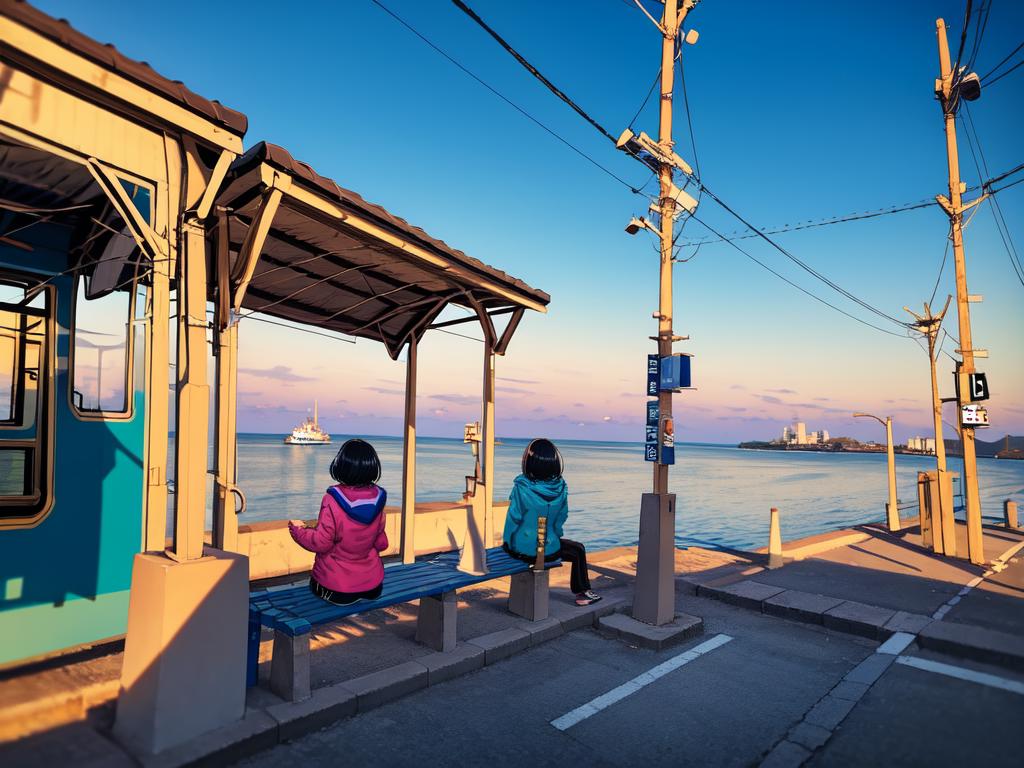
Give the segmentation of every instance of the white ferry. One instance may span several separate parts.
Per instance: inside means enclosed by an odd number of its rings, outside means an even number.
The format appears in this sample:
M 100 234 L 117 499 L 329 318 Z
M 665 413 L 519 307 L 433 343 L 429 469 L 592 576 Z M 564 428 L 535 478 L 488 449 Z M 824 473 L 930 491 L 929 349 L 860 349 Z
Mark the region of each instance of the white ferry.
M 302 424 L 294 428 L 291 434 L 284 438 L 286 444 L 300 445 L 321 444 L 328 444 L 331 440 L 330 435 L 320 428 L 318 421 L 318 406 L 315 400 L 313 416 L 311 419 L 307 417 Z

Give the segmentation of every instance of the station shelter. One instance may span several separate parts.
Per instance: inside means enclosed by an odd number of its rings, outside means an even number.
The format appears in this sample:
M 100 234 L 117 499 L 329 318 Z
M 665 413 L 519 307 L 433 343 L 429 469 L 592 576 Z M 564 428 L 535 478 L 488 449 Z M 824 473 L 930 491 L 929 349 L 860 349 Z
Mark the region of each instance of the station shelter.
M 239 512 L 244 514 L 244 491 L 238 484 L 235 426 L 238 346 L 260 328 L 244 321 L 253 312 L 381 343 L 395 360 L 404 353 L 407 363 L 401 555 L 406 562 L 415 556 L 416 380 L 419 342 L 451 304 L 468 309 L 483 331 L 481 469 L 475 495 L 485 513 L 488 541 L 493 540 L 494 358 L 505 351 L 526 310 L 545 312 L 550 296 L 449 246 L 314 171 L 274 144 L 259 143 L 244 151 L 247 118 L 17 0 L 0 0 L 0 669 L 130 634 L 129 610 L 170 616 L 174 599 L 192 600 L 187 616 L 201 615 L 203 600 L 215 601 L 219 581 L 173 581 L 186 565 L 248 569 L 238 543 Z M 142 565 L 170 580 L 162 588 L 138 586 Z M 207 499 L 212 485 L 214 526 L 206 532 Z M 211 349 L 215 360 L 215 380 L 206 380 Z M 171 424 L 168 390 L 176 403 Z

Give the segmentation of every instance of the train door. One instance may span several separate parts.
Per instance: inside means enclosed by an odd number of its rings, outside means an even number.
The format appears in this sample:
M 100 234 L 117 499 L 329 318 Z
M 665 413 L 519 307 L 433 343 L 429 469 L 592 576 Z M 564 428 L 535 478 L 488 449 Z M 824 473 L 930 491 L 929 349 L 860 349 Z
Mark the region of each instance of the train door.
M 14 247 L 0 239 L 0 666 L 117 636 L 125 631 L 133 555 L 142 550 L 146 397 L 144 389 L 146 307 L 145 276 L 131 267 L 138 252 L 129 236 L 108 217 L 105 245 L 88 259 L 69 237 L 69 228 L 43 223 L 33 226 Z M 148 209 L 148 198 L 140 196 L 135 205 Z M 105 267 L 108 256 L 117 269 Z

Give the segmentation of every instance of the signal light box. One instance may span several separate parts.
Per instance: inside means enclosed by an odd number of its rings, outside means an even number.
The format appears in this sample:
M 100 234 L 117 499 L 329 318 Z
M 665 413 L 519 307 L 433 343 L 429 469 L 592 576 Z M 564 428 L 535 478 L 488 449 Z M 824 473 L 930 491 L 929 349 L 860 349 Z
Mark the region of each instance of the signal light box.
M 681 389 L 691 387 L 691 366 L 690 362 L 692 355 L 680 353 L 669 356 L 660 359 L 659 386 L 661 391 Z

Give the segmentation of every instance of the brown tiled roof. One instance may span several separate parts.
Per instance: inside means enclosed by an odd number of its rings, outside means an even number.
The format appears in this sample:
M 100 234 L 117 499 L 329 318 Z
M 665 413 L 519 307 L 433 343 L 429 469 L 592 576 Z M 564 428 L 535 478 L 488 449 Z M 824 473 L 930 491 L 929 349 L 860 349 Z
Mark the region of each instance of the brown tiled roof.
M 550 301 L 551 296 L 502 271 L 466 254 L 427 234 L 424 230 L 389 212 L 381 206 L 368 202 L 355 192 L 342 187 L 332 180 L 319 174 L 308 164 L 298 161 L 284 148 L 265 142 L 261 142 L 251 148 L 234 163 L 233 172 L 238 176 L 257 163 L 263 162 L 286 172 L 333 201 L 354 209 L 427 248 L 436 251 L 478 274 L 515 288 L 542 304 L 547 305 Z
M 155 72 L 147 63 L 128 58 L 110 44 L 103 44 L 72 28 L 66 20 L 54 18 L 38 10 L 22 0 L 0 0 L 0 16 L 5 16 L 62 45 L 133 82 L 176 102 L 185 108 L 241 136 L 247 130 L 247 117 L 242 113 L 196 94 L 179 81 L 170 80 Z

